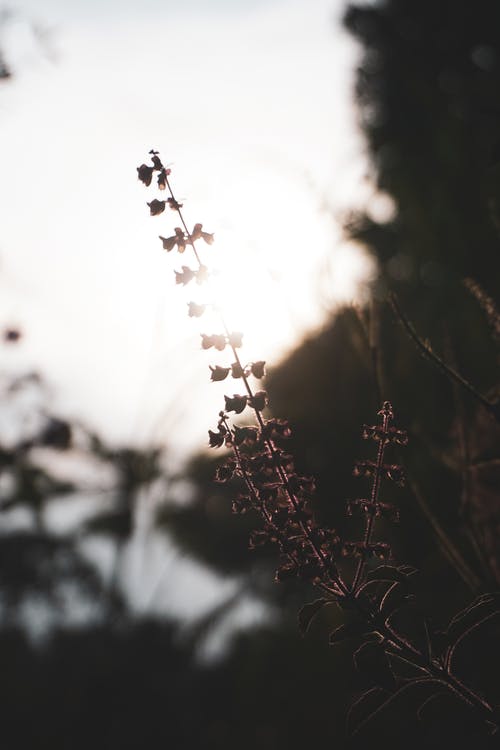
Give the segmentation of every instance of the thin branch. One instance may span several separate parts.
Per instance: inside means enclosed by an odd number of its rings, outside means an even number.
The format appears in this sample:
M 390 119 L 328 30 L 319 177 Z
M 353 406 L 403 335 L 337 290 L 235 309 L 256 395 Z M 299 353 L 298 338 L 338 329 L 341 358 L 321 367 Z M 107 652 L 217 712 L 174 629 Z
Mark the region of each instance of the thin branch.
M 421 510 L 429 523 L 432 527 L 435 534 L 441 544 L 444 553 L 465 583 L 472 591 L 477 593 L 483 590 L 480 579 L 472 570 L 435 515 L 426 499 L 425 499 L 416 482 L 410 479 L 409 486 L 415 497 Z
M 395 294 L 391 293 L 388 297 L 396 317 L 408 335 L 415 344 L 422 355 L 430 360 L 441 372 L 446 377 L 459 385 L 466 390 L 485 408 L 486 408 L 496 421 L 500 423 L 500 403 L 497 401 L 493 402 L 480 393 L 473 385 L 435 353 L 430 344 L 422 339 L 418 334 L 414 326 L 401 309 L 399 302 Z

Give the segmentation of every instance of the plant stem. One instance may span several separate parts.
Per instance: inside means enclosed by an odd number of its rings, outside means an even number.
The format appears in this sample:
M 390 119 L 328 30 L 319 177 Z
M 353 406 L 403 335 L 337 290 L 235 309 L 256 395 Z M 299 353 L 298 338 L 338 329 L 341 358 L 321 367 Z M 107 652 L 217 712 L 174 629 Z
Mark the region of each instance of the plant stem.
M 364 538 L 365 554 L 362 555 L 359 561 L 351 588 L 351 591 L 355 591 L 360 580 L 363 572 L 366 560 L 366 553 L 371 542 L 372 534 L 374 526 L 377 501 L 382 478 L 382 471 L 385 449 L 385 439 L 392 416 L 392 408 L 384 408 L 388 402 L 384 402 L 382 432 L 380 438 L 377 454 L 377 461 L 372 484 L 369 510 L 367 514 L 367 520 L 365 528 Z
M 259 426 L 267 449 L 274 463 L 278 475 L 288 499 L 296 514 L 300 514 L 300 505 L 290 485 L 287 474 L 281 462 L 279 454 L 272 440 L 264 435 L 265 424 L 260 410 L 254 406 L 254 394 L 244 370 L 237 350 L 231 340 L 230 332 L 222 312 L 219 309 L 219 315 L 230 347 L 236 362 L 242 374 L 242 379 Z M 306 523 L 299 519 L 298 524 L 307 539 L 316 558 L 327 576 L 331 579 L 338 590 L 345 594 L 349 593 L 348 588 L 342 579 L 335 565 L 328 562 L 320 547 L 316 543 Z M 177 213 L 188 238 L 189 243 L 194 253 L 199 269 L 203 265 L 181 210 L 173 192 L 170 182 L 166 175 L 166 183 Z

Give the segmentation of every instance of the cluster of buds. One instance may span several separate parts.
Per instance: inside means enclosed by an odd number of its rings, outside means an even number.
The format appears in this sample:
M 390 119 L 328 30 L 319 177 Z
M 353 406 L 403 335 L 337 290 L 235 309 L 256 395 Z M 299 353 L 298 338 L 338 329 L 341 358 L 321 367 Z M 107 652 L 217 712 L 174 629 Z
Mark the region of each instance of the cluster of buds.
M 214 235 L 204 231 L 202 223 L 196 223 L 190 232 L 182 214 L 183 204 L 178 201 L 174 195 L 169 180 L 171 169 L 164 166 L 157 151 L 150 150 L 151 164 L 142 164 L 137 168 L 138 178 L 145 186 L 150 187 L 155 171 L 157 175 L 157 186 L 162 191 L 166 190 L 171 194 L 164 200 L 154 199 L 147 203 L 151 216 L 159 216 L 168 207 L 178 215 L 181 225 L 174 228 L 174 234 L 167 237 L 159 235 L 164 250 L 171 252 L 175 247 L 178 253 L 183 254 L 188 246 L 191 247 L 198 266 L 194 268 L 183 264 L 181 271 L 175 271 L 175 283 L 185 286 L 195 279 L 197 284 L 203 284 L 209 277 L 208 267 L 201 263 L 200 257 L 196 249 L 195 242 L 201 239 L 208 245 L 212 245 L 214 241 Z M 190 303 L 190 315 L 197 317 L 203 313 L 205 306 Z
M 258 425 L 238 426 L 229 424 L 228 408 L 220 413 L 216 431 L 209 430 L 210 445 L 215 448 L 225 446 L 232 449 L 233 456 L 218 468 L 216 478 L 218 482 L 226 482 L 236 476 L 243 480 L 247 491 L 234 498 L 232 509 L 237 513 L 245 513 L 253 509 L 263 521 L 260 528 L 251 533 L 249 547 L 254 548 L 270 542 L 277 545 L 281 554 L 280 564 L 276 572 L 276 580 L 280 581 L 297 576 L 304 580 L 322 584 L 336 592 L 338 588 L 335 562 L 338 556 L 340 540 L 334 530 L 319 527 L 314 518 L 312 506 L 312 499 L 315 488 L 314 479 L 296 473 L 292 456 L 286 450 L 284 444 L 292 433 L 288 421 L 274 418 L 265 419 L 261 413 L 263 404 L 256 403 L 259 393 L 247 398 L 247 404 L 258 413 Z M 233 406 L 234 399 L 226 396 L 226 407 Z
M 281 553 L 281 561 L 275 577 L 280 581 L 296 576 L 320 585 L 341 599 L 354 595 L 362 582 L 366 562 L 373 558 L 385 561 L 391 557 L 390 545 L 385 542 L 373 539 L 375 519 L 381 516 L 396 523 L 399 519 L 398 510 L 391 504 L 379 498 L 382 480 L 390 480 L 399 485 L 404 484 L 404 473 L 400 465 L 383 461 L 388 444 L 406 445 L 408 441 L 407 433 L 395 427 L 392 406 L 386 401 L 380 411 L 381 425 L 363 425 L 362 437 L 378 442 L 377 460 L 356 461 L 353 475 L 370 478 L 371 484 L 370 497 L 351 500 L 348 504 L 348 515 L 357 510 L 364 514 L 366 519 L 364 538 L 359 541 L 341 541 L 335 530 L 321 527 L 316 522 L 312 507 L 315 480 L 296 474 L 292 456 L 283 448 L 282 442 L 292 434 L 287 420 L 265 419 L 261 414 L 263 403 L 256 404 L 257 393 L 254 397 L 242 396 L 225 397 L 226 409 L 220 413 L 216 431 L 209 430 L 210 447 L 218 448 L 224 446 L 233 449 L 233 457 L 218 468 L 217 481 L 226 482 L 236 476 L 244 480 L 248 492 L 239 494 L 233 503 L 233 511 L 241 514 L 254 509 L 263 521 L 262 528 L 252 533 L 249 544 L 253 548 L 271 541 L 277 544 Z M 258 417 L 258 426 L 230 426 L 228 412 L 242 413 L 247 406 L 253 407 Z M 351 587 L 344 581 L 341 574 L 341 560 L 352 556 L 359 561 Z
M 350 516 L 357 510 L 365 515 L 366 521 L 363 541 L 346 541 L 343 546 L 343 555 L 358 558 L 358 565 L 352 586 L 354 591 L 362 581 L 365 562 L 374 557 L 385 561 L 391 557 L 391 549 L 387 543 L 373 539 L 373 535 L 376 518 L 382 517 L 394 522 L 399 521 L 399 513 L 394 505 L 380 500 L 380 489 L 383 480 L 389 480 L 400 486 L 404 486 L 405 478 L 403 469 L 399 464 L 385 463 L 385 451 L 390 444 L 405 446 L 408 442 L 407 432 L 394 426 L 394 415 L 391 403 L 386 401 L 378 413 L 381 418 L 381 424 L 371 425 L 363 425 L 362 436 L 364 440 L 374 440 L 378 445 L 376 460 L 361 460 L 356 462 L 353 471 L 354 476 L 368 478 L 371 483 L 370 498 L 357 498 L 348 502 L 347 511 Z

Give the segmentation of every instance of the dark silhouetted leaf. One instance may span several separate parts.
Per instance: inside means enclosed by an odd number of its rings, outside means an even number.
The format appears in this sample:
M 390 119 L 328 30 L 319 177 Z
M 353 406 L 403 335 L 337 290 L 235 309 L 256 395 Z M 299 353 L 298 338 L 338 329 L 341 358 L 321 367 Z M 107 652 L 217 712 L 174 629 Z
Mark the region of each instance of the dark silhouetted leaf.
M 477 598 L 471 605 L 455 615 L 448 626 L 447 633 L 450 642 L 456 642 L 483 621 L 484 618 L 500 616 L 500 595 L 493 593 L 491 594 L 485 594 Z
M 376 688 L 376 693 L 369 691 L 368 695 L 374 696 L 367 702 L 365 708 L 362 703 L 359 708 L 348 721 L 350 734 L 360 736 L 365 739 L 376 735 L 381 725 L 387 725 L 390 719 L 400 721 L 405 724 L 409 716 L 415 716 L 418 708 L 426 698 L 433 694 L 441 685 L 440 681 L 430 678 L 421 678 L 405 684 L 391 694 L 387 691 Z M 386 712 L 392 709 L 388 717 Z
M 395 581 L 388 589 L 385 593 L 380 603 L 379 608 L 380 613 L 384 619 L 388 619 L 396 609 L 400 607 L 405 598 L 405 590 L 401 583 Z
M 214 366 L 209 366 L 211 371 L 211 381 L 215 382 L 224 380 L 229 374 L 230 368 L 226 368 L 218 366 L 212 367 Z
M 330 645 L 334 645 L 340 643 L 345 640 L 351 638 L 356 638 L 364 635 L 371 630 L 369 623 L 358 620 L 354 620 L 352 621 L 341 625 L 332 632 L 329 637 L 329 641 Z
M 349 736 L 354 735 L 360 726 L 382 706 L 391 695 L 387 691 L 377 687 L 374 687 L 366 692 L 354 702 L 349 711 L 347 717 L 347 731 Z
M 225 410 L 229 412 L 233 411 L 237 414 L 242 413 L 245 408 L 247 404 L 248 398 L 246 395 L 236 395 L 236 394 L 231 397 L 227 396 L 224 396 L 225 402 Z
M 354 662 L 356 667 L 363 677 L 373 684 L 388 690 L 392 690 L 396 686 L 394 675 L 391 669 L 385 652 L 383 646 L 378 643 L 370 642 L 361 645 L 354 654 Z
M 303 637 L 306 634 L 313 619 L 317 614 L 329 601 L 324 598 L 319 598 L 313 602 L 305 605 L 301 608 L 298 614 L 298 623 L 299 631 Z

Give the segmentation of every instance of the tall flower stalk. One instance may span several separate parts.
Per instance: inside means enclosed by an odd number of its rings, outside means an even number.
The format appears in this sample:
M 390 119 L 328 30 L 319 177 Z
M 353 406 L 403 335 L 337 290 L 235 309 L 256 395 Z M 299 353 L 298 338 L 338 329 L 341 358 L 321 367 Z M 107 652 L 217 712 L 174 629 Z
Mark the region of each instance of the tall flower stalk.
M 355 704 L 356 721 L 351 732 L 361 734 L 374 717 L 411 689 L 416 691 L 418 711 L 445 691 L 457 701 L 461 709 L 471 711 L 491 734 L 499 729 L 498 712 L 478 691 L 465 684 L 455 673 L 455 651 L 481 626 L 499 616 L 498 597 L 485 594 L 453 619 L 445 636 L 430 625 L 415 606 L 411 591 L 412 567 L 394 564 L 389 544 L 379 537 L 378 518 L 398 522 L 398 509 L 381 497 L 385 481 L 404 484 L 403 467 L 386 459 L 392 445 L 407 446 L 408 434 L 396 425 L 392 405 L 386 400 L 378 413 L 379 423 L 363 426 L 362 438 L 376 442 L 376 458 L 356 461 L 354 475 L 369 480 L 369 494 L 349 502 L 348 514 L 361 513 L 364 520 L 362 540 L 342 540 L 336 530 L 319 524 L 313 512 L 314 479 L 299 474 L 285 445 L 292 432 L 287 420 L 264 416 L 269 394 L 263 389 L 256 390 L 251 383 L 265 376 L 265 361 L 244 362 L 241 356 L 242 334 L 231 330 L 215 301 L 211 305 L 189 302 L 189 316 L 201 317 L 210 305 L 219 313 L 220 333 L 201 335 L 202 349 L 231 352 L 233 363 L 210 365 L 210 379 L 215 382 L 232 378 L 242 381 L 243 393 L 227 395 L 214 430 L 209 430 L 209 446 L 230 449 L 230 457 L 217 469 L 216 482 L 227 482 L 238 476 L 246 489 L 233 500 L 233 510 L 238 513 L 255 512 L 260 518 L 260 527 L 250 534 L 251 548 L 270 542 L 278 546 L 280 558 L 276 574 L 277 582 L 298 577 L 319 589 L 322 597 L 304 606 L 299 614 L 299 627 L 304 634 L 315 616 L 327 605 L 336 604 L 346 612 L 346 622 L 330 634 L 331 645 L 354 638 L 360 643 L 353 657 L 359 668 L 372 674 L 375 686 Z M 151 215 L 156 217 L 169 208 L 178 216 L 179 224 L 170 236 L 158 236 L 165 251 L 191 252 L 195 266 L 185 265 L 175 273 L 176 283 L 185 286 L 194 282 L 203 286 L 210 277 L 210 268 L 203 263 L 199 242 L 212 246 L 215 237 L 196 222 L 191 231 L 170 182 L 170 169 L 164 166 L 157 151 L 150 151 L 151 163 L 138 166 L 138 178 L 149 188 L 154 178 L 165 199 L 148 202 Z M 242 426 L 233 421 L 234 416 L 253 411 L 254 423 Z

